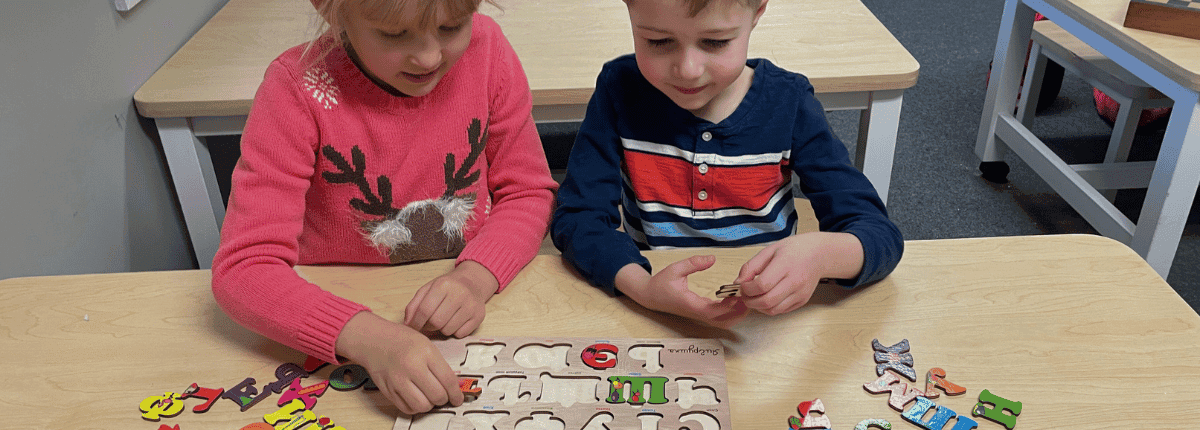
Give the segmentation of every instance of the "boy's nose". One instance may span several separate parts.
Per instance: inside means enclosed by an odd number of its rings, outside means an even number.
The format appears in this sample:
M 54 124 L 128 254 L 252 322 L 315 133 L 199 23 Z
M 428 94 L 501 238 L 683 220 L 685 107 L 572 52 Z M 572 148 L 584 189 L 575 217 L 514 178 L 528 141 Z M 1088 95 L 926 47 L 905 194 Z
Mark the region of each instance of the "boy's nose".
M 697 79 L 701 77 L 703 73 L 703 61 L 700 54 L 692 49 L 684 49 L 675 65 L 675 72 L 678 77 L 685 80 L 692 79 Z

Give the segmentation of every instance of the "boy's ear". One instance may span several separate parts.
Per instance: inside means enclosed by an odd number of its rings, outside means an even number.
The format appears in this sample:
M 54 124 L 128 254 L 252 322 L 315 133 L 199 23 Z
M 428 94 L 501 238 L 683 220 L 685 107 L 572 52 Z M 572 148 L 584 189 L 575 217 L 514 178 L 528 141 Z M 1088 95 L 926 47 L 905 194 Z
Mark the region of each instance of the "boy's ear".
M 768 0 L 762 0 L 762 1 L 756 11 L 752 23 L 752 27 L 756 27 L 759 20 L 764 13 L 768 2 Z M 322 0 L 312 0 L 315 1 L 313 2 Z

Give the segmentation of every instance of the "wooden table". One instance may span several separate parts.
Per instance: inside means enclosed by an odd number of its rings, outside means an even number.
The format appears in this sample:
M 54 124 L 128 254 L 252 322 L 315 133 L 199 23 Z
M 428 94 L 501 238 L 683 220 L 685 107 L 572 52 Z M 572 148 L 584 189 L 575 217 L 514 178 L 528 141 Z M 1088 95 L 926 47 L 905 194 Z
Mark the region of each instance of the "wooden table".
M 493 298 L 477 336 L 716 338 L 724 344 L 733 428 L 740 429 L 784 428 L 799 402 L 821 398 L 835 429 L 850 429 L 861 420 L 881 417 L 904 429 L 900 413 L 889 408 L 886 395 L 870 395 L 861 386 L 876 379 L 871 343 L 874 338 L 887 346 L 908 338 L 919 375 L 936 366 L 947 370 L 947 379 L 968 389 L 965 396 L 938 398 L 937 404 L 967 415 L 983 389 L 1023 404 L 1018 429 L 1091 429 L 1129 422 L 1140 428 L 1181 429 L 1195 423 L 1194 405 L 1200 402 L 1200 318 L 1133 250 L 1108 238 L 1085 235 L 909 241 L 903 261 L 891 276 L 872 286 L 854 291 L 821 287 L 808 306 L 781 317 L 752 316 L 729 331 L 706 328 L 603 295 L 574 276 L 556 256 L 538 256 L 503 293 Z M 186 271 L 18 278 L 0 281 L 0 349 L 6 367 L 0 399 L 0 414 L 14 427 L 157 429 L 160 423 L 143 422 L 137 409 L 141 399 L 196 384 L 227 388 L 251 376 L 262 385 L 274 380 L 274 369 L 284 362 L 303 363 L 303 355 L 252 333 L 230 321 L 212 301 L 209 271 Z M 450 268 L 450 260 L 395 267 L 299 267 L 305 277 L 337 294 L 367 304 L 387 318 L 399 319 L 414 291 L 427 280 Z M 329 390 L 313 409 L 347 429 L 390 429 L 397 412 L 377 392 Z M 185 429 L 238 429 L 277 409 L 273 397 L 243 413 L 229 400 L 220 400 L 204 415 L 189 410 L 200 401 L 185 400 L 189 411 L 161 422 Z M 711 289 L 733 278 L 739 265 L 757 248 L 719 249 L 717 266 L 692 278 L 693 283 Z M 678 252 L 657 251 L 646 254 L 659 267 L 680 257 Z M 1000 429 L 999 425 L 979 418 L 981 429 Z
M 155 119 L 196 256 L 201 268 L 209 268 L 219 242 L 219 229 L 225 213 L 208 150 L 201 137 L 241 134 L 255 92 L 270 61 L 290 47 L 310 39 L 316 29 L 316 16 L 308 0 L 231 0 L 176 53 L 133 95 L 140 115 Z M 903 92 L 916 83 L 919 64 L 859 0 L 788 1 L 771 3 L 752 36 L 750 56 L 767 58 L 783 67 L 809 76 L 826 110 L 861 110 L 855 163 L 873 183 L 886 203 Z M 503 12 L 487 5 L 483 11 L 497 19 L 521 59 L 532 89 L 535 119 L 543 122 L 581 119 L 602 63 L 634 50 L 624 3 L 611 0 L 513 0 L 502 2 Z
M 1128 0 L 1007 0 L 1000 28 L 994 61 L 995 69 L 987 93 L 976 146 L 983 170 L 989 163 L 1002 162 L 1005 146 L 1019 156 L 1102 234 L 1129 244 L 1164 278 L 1168 275 L 1200 180 L 1200 41 L 1123 27 Z M 1174 106 L 1156 161 L 1068 165 L 1013 115 L 1035 12 L 1040 12 L 1060 27 L 1173 100 Z M 1136 224 L 1117 209 L 1100 190 L 1146 187 L 1147 194 Z

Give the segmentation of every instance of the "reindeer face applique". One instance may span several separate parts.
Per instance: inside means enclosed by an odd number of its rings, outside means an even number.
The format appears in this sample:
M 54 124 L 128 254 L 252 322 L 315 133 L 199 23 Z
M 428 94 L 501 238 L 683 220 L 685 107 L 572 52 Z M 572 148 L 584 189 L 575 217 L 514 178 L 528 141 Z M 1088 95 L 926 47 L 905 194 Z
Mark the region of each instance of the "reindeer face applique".
M 467 131 L 471 150 L 459 166 L 453 153 L 447 153 L 443 167 L 446 187 L 441 197 L 411 202 L 399 210 L 392 205 L 392 181 L 385 175 L 379 175 L 376 179 L 377 194 L 373 192 L 365 173 L 365 156 L 358 146 L 351 147 L 351 162 L 330 145 L 320 148 L 323 154 L 340 172 L 321 172 L 322 178 L 332 184 L 345 183 L 357 186 L 365 199 L 353 198 L 348 202 L 353 209 L 375 218 L 360 222 L 361 233 L 371 244 L 386 252 L 392 264 L 407 262 L 456 257 L 465 247 L 464 231 L 473 214 L 477 199 L 476 193 L 470 192 L 457 195 L 456 193 L 469 187 L 480 178 L 480 170 L 471 171 L 486 145 L 488 130 L 482 129 L 480 119 L 472 119 Z

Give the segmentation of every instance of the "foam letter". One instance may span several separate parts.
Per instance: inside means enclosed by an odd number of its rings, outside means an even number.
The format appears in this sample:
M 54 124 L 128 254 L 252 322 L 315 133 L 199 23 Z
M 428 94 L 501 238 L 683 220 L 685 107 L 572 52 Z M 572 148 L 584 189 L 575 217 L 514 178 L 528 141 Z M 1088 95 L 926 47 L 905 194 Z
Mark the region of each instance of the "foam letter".
M 985 389 L 980 393 L 979 402 L 974 407 L 971 414 L 976 417 L 981 416 L 985 418 L 1001 424 L 1011 430 L 1015 425 L 1016 418 L 1021 412 L 1022 406 L 1021 402 L 1014 402 L 995 395 Z M 986 408 L 985 403 L 994 405 L 994 408 Z M 1011 415 L 1003 413 L 1006 409 Z

